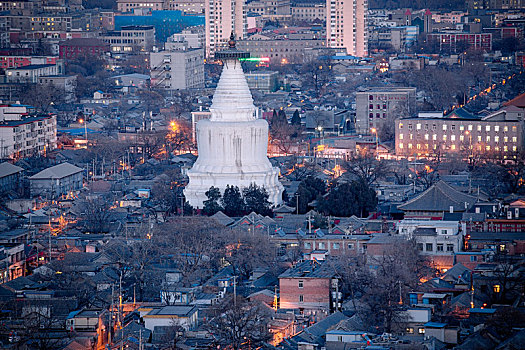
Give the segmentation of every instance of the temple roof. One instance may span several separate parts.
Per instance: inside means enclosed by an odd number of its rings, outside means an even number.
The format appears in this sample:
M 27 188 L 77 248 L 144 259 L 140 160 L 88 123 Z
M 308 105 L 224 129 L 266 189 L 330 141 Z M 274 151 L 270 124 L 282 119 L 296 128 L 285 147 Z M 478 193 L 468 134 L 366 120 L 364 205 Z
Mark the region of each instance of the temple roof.
M 450 207 L 453 207 L 454 212 L 462 212 L 469 208 L 477 201 L 476 197 L 468 195 L 455 189 L 444 181 L 439 181 L 425 191 L 414 198 L 397 207 L 399 209 L 405 211 L 437 211 L 435 212 L 449 211 Z

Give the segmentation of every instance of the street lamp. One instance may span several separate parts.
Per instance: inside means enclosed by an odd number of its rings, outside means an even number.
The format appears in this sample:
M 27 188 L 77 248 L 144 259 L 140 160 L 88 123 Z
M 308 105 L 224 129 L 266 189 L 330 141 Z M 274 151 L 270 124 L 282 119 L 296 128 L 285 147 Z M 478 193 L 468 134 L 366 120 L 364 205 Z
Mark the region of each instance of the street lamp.
M 371 131 L 374 135 L 375 133 L 376 147 L 376 159 L 378 159 L 379 161 L 378 148 L 378 136 L 377 129 L 375 128 L 371 128 Z
M 85 134 L 86 148 L 86 150 L 88 145 L 87 128 L 87 122 L 83 119 L 81 119 L 83 118 L 79 119 L 79 123 L 82 124 L 84 124 Z

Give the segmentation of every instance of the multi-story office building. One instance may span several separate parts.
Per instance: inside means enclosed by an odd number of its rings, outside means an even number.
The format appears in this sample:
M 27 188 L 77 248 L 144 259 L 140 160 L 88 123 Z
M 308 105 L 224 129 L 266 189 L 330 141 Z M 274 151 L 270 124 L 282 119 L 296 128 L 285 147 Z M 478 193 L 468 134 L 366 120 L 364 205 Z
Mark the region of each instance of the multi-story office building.
M 0 152 L 4 157 L 13 158 L 22 158 L 45 153 L 55 148 L 57 140 L 56 133 L 56 115 L 49 114 L 43 115 L 27 115 L 27 109 L 23 106 L 14 106 L 4 105 L 0 107 Z
M 326 3 L 294 3 L 291 8 L 292 19 L 300 21 L 313 22 L 317 20 L 324 21 L 326 20 Z
M 366 90 L 356 92 L 356 132 L 368 134 L 373 127 L 380 132 L 385 122 L 392 122 L 393 120 L 402 116 L 411 116 L 415 111 L 415 102 L 416 88 L 408 87 L 374 87 Z
M 6 81 L 9 83 L 38 83 L 40 77 L 45 76 L 55 76 L 64 73 L 60 71 L 60 66 L 56 64 L 39 64 L 37 65 L 30 65 L 22 67 L 16 68 L 10 68 L 6 70 Z
M 226 45 L 232 32 L 237 40 L 245 37 L 247 30 L 246 7 L 246 0 L 205 0 L 205 22 L 206 50 L 206 57 L 211 57 L 217 50 Z
M 163 0 L 146 0 L 148 1 L 142 0 L 117 0 L 117 7 L 118 11 L 124 13 L 131 12 L 135 9 L 144 9 L 159 10 L 163 10 L 165 1 Z
M 191 49 L 184 46 L 178 48 L 167 44 L 165 51 L 150 53 L 151 77 L 151 85 L 154 87 L 168 89 L 179 89 L 204 88 L 204 49 L 200 48 L 196 49 Z
M 291 18 L 290 0 L 257 0 L 251 2 L 246 5 L 246 11 L 249 12 L 255 13 L 261 16 L 265 19 L 276 20 L 285 20 Z
M 205 31 L 204 26 L 200 25 L 201 26 L 193 26 L 185 29 L 180 33 L 176 33 L 171 36 L 166 40 L 169 42 L 186 42 L 189 48 L 204 48 L 205 44 Z
M 110 31 L 99 38 L 110 45 L 110 49 L 112 53 L 131 53 L 140 51 L 145 52 L 151 50 L 155 43 L 155 27 L 150 25 L 135 25 L 131 26 L 124 26 L 118 31 Z
M 441 51 L 453 52 L 462 51 L 466 49 L 482 50 L 491 51 L 492 49 L 492 33 L 431 33 L 427 35 L 427 41 L 430 43 L 434 43 L 437 49 Z
M 303 63 L 305 54 L 305 49 L 318 48 L 325 48 L 325 41 L 321 39 L 310 38 L 286 39 L 287 40 L 279 39 L 263 38 L 258 40 L 259 35 L 254 35 L 249 38 L 250 39 L 238 41 L 237 46 L 240 50 L 249 51 L 252 57 L 268 57 L 272 63 Z
M 456 152 L 461 153 L 466 157 L 472 157 L 485 153 L 492 153 L 511 154 L 523 148 L 523 111 L 511 106 L 485 117 L 473 116 L 461 108 L 444 117 L 440 113 L 434 114 L 422 114 L 416 118 L 403 118 L 395 121 L 395 147 L 397 155 L 406 156 L 427 156 L 435 154 L 443 154 Z
M 368 35 L 367 22 L 366 17 L 368 8 L 368 4 L 367 0 L 326 0 L 326 28 L 327 46 L 337 48 L 341 47 L 346 49 L 348 54 L 361 57 L 368 55 Z
M 198 13 L 200 14 L 205 12 L 205 0 L 165 0 L 165 8 L 168 10 L 179 10 L 188 13 Z

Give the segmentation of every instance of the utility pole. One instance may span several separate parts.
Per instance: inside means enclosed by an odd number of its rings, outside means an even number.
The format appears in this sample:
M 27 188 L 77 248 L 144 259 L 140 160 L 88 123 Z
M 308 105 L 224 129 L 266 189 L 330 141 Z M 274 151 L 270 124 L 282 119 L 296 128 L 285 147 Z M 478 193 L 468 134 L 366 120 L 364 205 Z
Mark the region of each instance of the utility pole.
M 299 193 L 297 193 L 295 194 L 296 200 L 296 214 L 299 215 Z
M 234 305 L 235 307 L 237 303 L 236 300 L 236 280 L 237 276 L 233 276 L 233 285 L 234 301 Z

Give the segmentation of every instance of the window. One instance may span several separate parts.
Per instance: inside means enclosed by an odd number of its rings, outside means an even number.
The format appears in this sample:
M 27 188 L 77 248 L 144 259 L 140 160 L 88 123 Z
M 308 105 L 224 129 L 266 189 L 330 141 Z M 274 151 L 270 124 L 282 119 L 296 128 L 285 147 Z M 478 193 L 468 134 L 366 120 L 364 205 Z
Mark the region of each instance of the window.
M 482 127 L 481 125 L 480 125 L 477 126 L 477 131 L 480 131 L 481 133 Z
M 504 141 L 505 143 L 508 142 L 508 137 L 506 136 L 504 136 Z
M 452 244 L 447 244 L 447 252 L 453 252 L 454 250 L 454 245 Z
M 425 134 L 424 137 L 425 140 L 429 140 L 429 134 Z
M 318 245 L 318 249 L 325 249 L 325 243 L 321 242 L 319 242 Z
M 496 293 L 500 293 L 501 289 L 501 286 L 497 284 L 498 285 L 494 285 L 493 288 L 494 292 Z
M 444 230 L 441 230 L 441 234 L 443 235 L 447 235 L 448 231 L 446 229 L 442 229 Z
M 408 149 L 412 149 L 413 147 L 413 146 L 410 142 L 408 145 Z
M 407 328 L 406 329 L 406 333 L 409 334 L 413 334 L 414 332 L 414 328 L 409 328 L 411 327 Z
M 426 243 L 426 251 L 433 251 L 433 244 L 431 243 Z
M 444 246 L 443 244 L 439 244 L 438 242 L 436 250 L 439 252 L 440 252 L 444 251 Z
M 456 139 L 456 135 L 451 135 L 451 141 L 455 141 Z
M 499 136 L 495 136 L 494 139 L 494 140 L 497 144 L 499 141 Z
M 305 242 L 304 244 L 304 248 L 307 249 L 311 249 L 311 243 L 309 242 Z
M 497 126 L 494 126 L 494 131 L 499 132 L 499 125 L 495 125 Z
M 490 125 L 487 125 L 485 129 L 487 131 L 485 132 L 490 132 Z
M 354 244 L 353 243 L 349 243 L 348 245 L 348 249 L 351 250 L 355 249 L 354 248 Z
M 303 288 L 304 286 L 304 281 L 303 280 L 299 280 L 298 283 L 298 288 Z
M 445 131 L 447 130 L 447 126 L 445 123 L 442 127 L 442 130 Z
M 473 127 L 472 125 L 468 125 L 468 130 L 471 131 L 472 131 Z
M 515 137 L 512 137 L 512 142 L 515 143 L 517 142 L 517 137 L 513 136 Z
M 403 138 L 403 134 L 399 134 L 399 139 L 402 140 Z
M 425 334 L 425 329 L 423 328 L 419 328 L 418 331 L 419 334 Z
M 490 142 L 490 136 L 486 136 L 486 141 L 489 142 Z
M 507 132 L 508 130 L 508 126 L 504 126 L 504 132 Z
M 299 295 L 299 302 L 304 302 L 304 296 L 303 295 Z
M 447 139 L 447 135 L 443 135 L 443 141 L 446 141 Z
M 399 148 L 402 149 L 403 149 L 404 145 L 403 147 L 403 143 L 399 143 Z
M 460 141 L 464 141 L 464 135 L 460 135 L 459 139 Z
M 479 134 L 477 137 L 477 141 L 480 142 L 482 141 L 482 138 Z
M 464 129 L 465 129 L 463 125 L 460 125 L 459 129 L 460 131 L 464 131 Z
M 417 247 L 419 251 L 423 251 L 423 243 L 419 243 L 418 242 Z
M 432 135 L 432 140 L 436 141 L 437 139 L 437 135 L 435 134 Z
M 476 256 L 470 256 L 470 261 L 472 262 L 476 262 L 478 259 L 478 257 Z
M 408 130 L 412 130 L 412 124 L 408 124 Z
M 338 243 L 333 243 L 333 249 L 340 249 L 340 244 Z
M 512 126 L 512 131 L 515 132 L 517 131 L 517 126 Z
M 455 130 L 455 124 L 454 124 L 452 125 L 451 126 L 451 130 Z
M 421 129 L 421 125 L 422 124 L 418 123 L 416 125 L 416 130 L 420 130 Z

